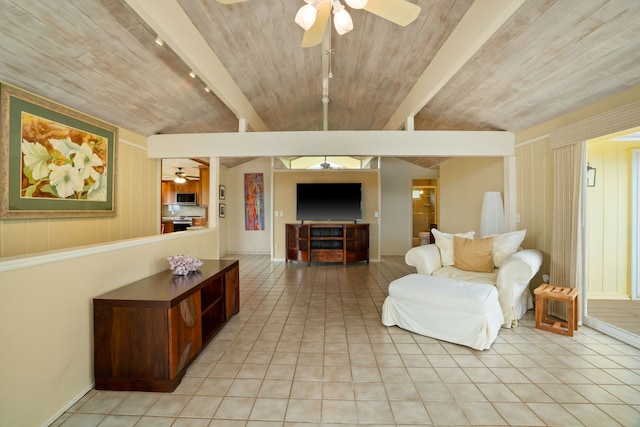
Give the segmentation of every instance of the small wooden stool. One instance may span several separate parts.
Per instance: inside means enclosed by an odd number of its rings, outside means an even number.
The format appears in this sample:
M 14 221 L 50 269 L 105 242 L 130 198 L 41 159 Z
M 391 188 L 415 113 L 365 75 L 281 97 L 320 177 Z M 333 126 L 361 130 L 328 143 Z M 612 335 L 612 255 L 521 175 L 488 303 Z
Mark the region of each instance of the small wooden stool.
M 556 286 L 548 284 L 543 284 L 534 290 L 536 301 L 536 312 L 535 316 L 536 324 L 536 328 L 568 336 L 573 336 L 574 332 L 578 327 L 577 319 L 578 315 L 577 296 L 579 291 L 578 288 L 571 288 Z M 547 300 L 566 302 L 568 306 L 567 322 L 563 322 L 559 320 L 547 318 Z

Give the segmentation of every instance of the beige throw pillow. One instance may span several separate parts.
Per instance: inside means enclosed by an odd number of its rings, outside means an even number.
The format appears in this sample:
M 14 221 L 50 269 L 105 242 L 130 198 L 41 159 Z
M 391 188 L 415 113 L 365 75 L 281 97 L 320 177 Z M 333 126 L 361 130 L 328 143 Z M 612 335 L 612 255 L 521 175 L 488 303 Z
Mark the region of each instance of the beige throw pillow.
M 493 253 L 494 238 L 490 237 L 474 240 L 467 239 L 453 236 L 454 248 L 454 267 L 465 271 L 482 272 L 492 272 L 494 268 Z
M 440 252 L 442 265 L 445 266 L 450 266 L 454 264 L 454 259 L 453 234 L 445 233 L 441 232 L 434 228 L 430 230 L 435 239 L 435 243 L 438 248 Z M 466 233 L 458 233 L 455 235 L 462 238 L 473 239 L 475 234 L 474 230 Z

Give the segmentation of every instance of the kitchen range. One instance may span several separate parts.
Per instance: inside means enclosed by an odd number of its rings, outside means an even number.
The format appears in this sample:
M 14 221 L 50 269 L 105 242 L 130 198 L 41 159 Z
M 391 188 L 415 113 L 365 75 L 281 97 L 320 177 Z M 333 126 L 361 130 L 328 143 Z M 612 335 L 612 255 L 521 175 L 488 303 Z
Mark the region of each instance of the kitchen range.
M 168 233 L 178 231 L 183 231 L 194 227 L 205 226 L 207 221 L 206 220 L 207 212 L 205 207 L 196 205 L 168 204 L 170 205 L 162 205 L 161 221 L 162 223 L 161 229 L 163 233 Z
M 178 217 L 173 219 L 173 228 L 174 232 L 180 231 L 184 231 L 191 227 L 193 224 L 192 217 Z
M 184 231 L 190 228 L 195 227 L 206 225 L 206 220 L 204 216 L 200 215 L 195 215 L 191 216 L 187 215 L 181 216 L 162 216 L 162 232 L 165 233 L 181 231 Z

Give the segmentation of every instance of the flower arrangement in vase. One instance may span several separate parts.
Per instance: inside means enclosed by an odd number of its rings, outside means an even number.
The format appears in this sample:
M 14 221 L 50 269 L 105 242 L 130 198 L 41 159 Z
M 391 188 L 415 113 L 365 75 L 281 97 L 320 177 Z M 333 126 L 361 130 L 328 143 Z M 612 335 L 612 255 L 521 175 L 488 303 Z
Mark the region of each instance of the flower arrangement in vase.
M 174 255 L 166 258 L 169 262 L 170 268 L 174 275 L 186 275 L 192 272 L 197 270 L 203 263 L 202 261 L 189 255 Z

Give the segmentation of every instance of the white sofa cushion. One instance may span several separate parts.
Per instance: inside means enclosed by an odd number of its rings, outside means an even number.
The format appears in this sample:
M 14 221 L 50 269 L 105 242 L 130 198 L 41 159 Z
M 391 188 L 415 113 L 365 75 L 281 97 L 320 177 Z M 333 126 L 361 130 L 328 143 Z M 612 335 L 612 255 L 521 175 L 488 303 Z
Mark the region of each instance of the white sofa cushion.
M 497 279 L 497 269 L 490 273 L 485 273 L 461 270 L 451 266 L 447 266 L 433 271 L 432 275 L 435 276 L 470 282 L 489 284 L 495 286 Z
M 410 274 L 390 283 L 388 291 L 390 296 L 398 300 L 420 305 L 424 310 L 435 309 L 452 310 L 467 313 L 483 314 L 491 310 L 499 309 L 497 303 L 498 296 L 496 288 L 485 284 L 468 282 L 448 278 L 415 274 Z
M 481 350 L 488 349 L 496 338 L 504 319 L 498 300 L 498 294 L 495 287 L 487 284 L 473 283 L 419 274 L 411 274 L 393 281 L 389 286 L 389 293 L 382 307 L 382 323 L 387 326 L 397 326 L 416 333 Z
M 483 238 L 493 237 L 493 260 L 495 267 L 500 267 L 507 258 L 519 250 L 526 235 L 526 229 L 511 232 L 496 234 L 489 236 L 483 236 Z M 463 238 L 470 239 L 474 239 L 475 235 L 475 231 L 471 231 L 464 233 L 457 233 L 453 234 L 440 232 L 436 229 L 430 229 L 435 239 L 435 243 L 440 252 L 442 266 L 449 266 L 454 265 L 455 261 L 454 240 L 454 235 Z
M 493 253 L 494 265 L 499 268 L 507 258 L 519 250 L 526 234 L 526 229 L 525 229 L 512 232 L 493 235 Z
M 430 230 L 434 236 L 436 245 L 440 252 L 441 261 L 443 266 L 449 266 L 454 264 L 454 245 L 453 238 L 454 234 L 445 233 L 441 232 L 434 228 Z M 469 239 L 473 239 L 475 235 L 475 231 L 470 231 L 466 233 L 455 233 L 456 236 Z

